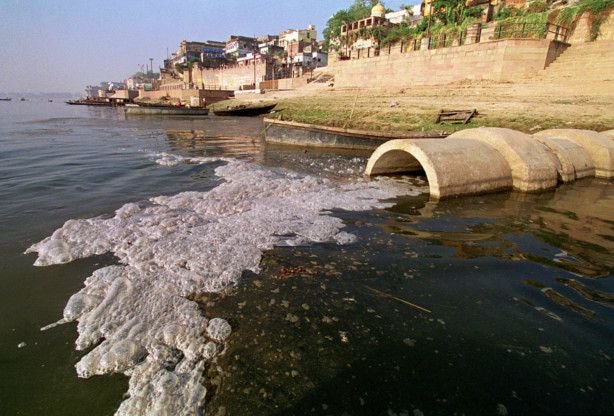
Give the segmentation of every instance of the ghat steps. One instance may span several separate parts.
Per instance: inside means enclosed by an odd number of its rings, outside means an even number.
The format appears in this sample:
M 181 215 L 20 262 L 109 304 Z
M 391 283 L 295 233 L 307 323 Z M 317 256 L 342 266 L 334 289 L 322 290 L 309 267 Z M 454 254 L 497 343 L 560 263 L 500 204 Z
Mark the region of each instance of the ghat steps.
M 537 80 L 555 81 L 556 80 L 566 81 L 573 78 L 579 82 L 590 81 L 599 81 L 614 80 L 614 41 L 606 40 L 592 42 L 574 45 L 570 47 L 557 58 L 553 63 L 543 70 L 538 72 L 533 78 Z

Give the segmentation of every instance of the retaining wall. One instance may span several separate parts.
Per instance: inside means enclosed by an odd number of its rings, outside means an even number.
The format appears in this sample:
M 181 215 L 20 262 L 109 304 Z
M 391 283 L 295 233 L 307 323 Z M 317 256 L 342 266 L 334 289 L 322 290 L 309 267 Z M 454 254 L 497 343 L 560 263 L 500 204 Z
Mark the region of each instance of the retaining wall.
M 506 39 L 502 40 L 437 49 L 413 51 L 402 53 L 394 49 L 379 56 L 331 62 L 328 69 L 335 74 L 335 87 L 399 87 L 413 85 L 430 85 L 441 84 L 464 80 L 511 80 L 520 76 L 530 75 L 544 68 L 555 59 L 568 45 L 551 40 L 525 39 Z

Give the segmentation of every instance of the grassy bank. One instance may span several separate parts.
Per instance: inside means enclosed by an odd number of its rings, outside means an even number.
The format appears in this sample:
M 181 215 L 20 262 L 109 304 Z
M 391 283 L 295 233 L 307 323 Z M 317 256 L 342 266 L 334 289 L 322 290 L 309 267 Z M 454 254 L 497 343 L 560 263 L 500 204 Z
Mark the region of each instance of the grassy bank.
M 484 126 L 509 128 L 529 133 L 550 128 L 577 128 L 601 131 L 614 128 L 614 111 L 612 96 L 576 96 L 549 91 L 539 94 L 532 88 L 526 88 L 522 84 L 483 82 L 465 82 L 442 86 L 425 86 L 402 90 L 332 90 L 324 87 L 291 91 L 270 91 L 265 94 L 217 103 L 215 107 L 240 104 L 255 105 L 273 101 L 278 103 L 275 113 L 268 116 L 297 122 L 366 130 L 403 132 L 416 131 L 439 132 L 452 132 L 460 129 Z M 479 115 L 466 125 L 448 125 L 436 124 L 437 115 L 441 109 L 478 109 Z
M 411 93 L 403 92 L 342 91 L 310 96 L 281 98 L 277 108 L 278 112 L 276 116 L 286 120 L 340 127 L 381 131 L 441 131 L 452 132 L 460 129 L 484 126 L 511 128 L 528 133 L 549 128 L 578 128 L 596 130 L 613 129 L 613 117 L 610 100 L 595 99 L 590 102 L 582 98 L 560 97 L 503 96 L 497 90 L 498 86 L 483 86 L 469 91 L 441 88 L 420 88 Z M 448 125 L 436 124 L 437 115 L 441 109 L 475 109 L 480 113 L 466 125 Z

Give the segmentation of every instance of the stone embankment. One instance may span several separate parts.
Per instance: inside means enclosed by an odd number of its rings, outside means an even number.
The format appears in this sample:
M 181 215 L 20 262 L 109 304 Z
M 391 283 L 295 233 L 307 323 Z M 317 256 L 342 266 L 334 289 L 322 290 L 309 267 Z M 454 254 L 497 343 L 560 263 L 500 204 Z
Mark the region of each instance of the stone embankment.
M 464 130 L 454 133 L 444 140 L 423 139 L 419 140 L 405 139 L 386 142 L 373 153 L 366 168 L 366 175 L 395 174 L 409 172 L 424 171 L 429 183 L 431 197 L 436 199 L 457 196 L 511 190 L 526 192 L 539 192 L 555 188 L 560 183 L 566 183 L 587 177 L 614 178 L 614 130 L 600 133 L 587 130 L 563 129 L 546 130 L 530 135 L 513 130 L 500 128 L 478 128 Z

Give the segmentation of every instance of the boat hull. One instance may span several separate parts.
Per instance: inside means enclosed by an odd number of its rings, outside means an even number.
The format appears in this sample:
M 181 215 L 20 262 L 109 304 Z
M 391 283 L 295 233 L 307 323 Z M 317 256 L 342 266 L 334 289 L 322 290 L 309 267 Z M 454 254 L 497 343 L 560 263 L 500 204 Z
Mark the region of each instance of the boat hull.
M 150 115 L 157 116 L 161 115 L 168 116 L 205 116 L 209 114 L 209 110 L 205 108 L 195 108 L 173 107 L 126 107 L 125 110 L 127 115 Z
M 213 113 L 218 116 L 237 116 L 250 117 L 257 116 L 270 113 L 277 104 L 272 104 L 274 105 L 269 105 L 260 107 L 244 108 L 240 108 L 221 110 L 214 110 Z
M 395 133 L 354 130 L 307 124 L 268 119 L 265 118 L 265 142 L 279 144 L 314 147 L 373 150 L 385 142 L 391 140 L 396 139 L 445 138 L 447 134 L 432 133 Z
M 111 107 L 122 106 L 124 105 L 120 103 L 116 103 L 101 101 L 96 101 L 80 100 L 76 100 L 74 101 L 66 101 L 65 103 L 69 105 L 79 105 L 90 106 L 107 107 Z

